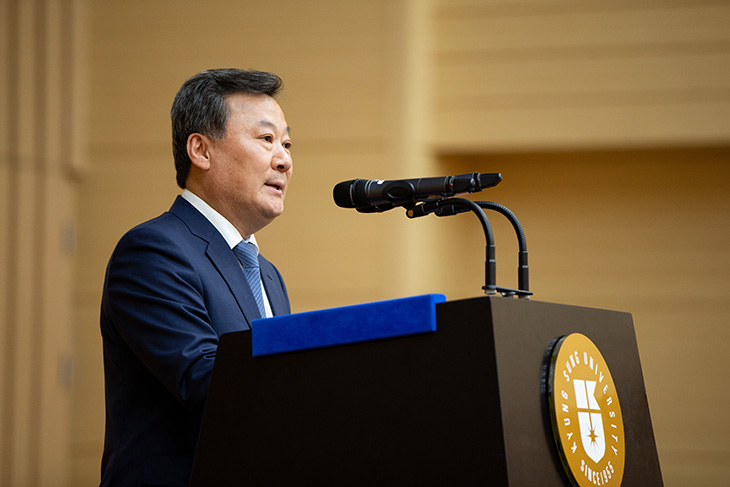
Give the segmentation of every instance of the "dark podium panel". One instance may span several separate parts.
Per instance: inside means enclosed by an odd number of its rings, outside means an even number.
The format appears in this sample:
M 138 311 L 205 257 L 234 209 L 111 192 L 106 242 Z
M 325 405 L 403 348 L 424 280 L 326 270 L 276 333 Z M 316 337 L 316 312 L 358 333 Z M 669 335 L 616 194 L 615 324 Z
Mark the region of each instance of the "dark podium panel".
M 436 304 L 438 332 L 252 358 L 250 332 L 234 333 L 221 337 L 191 482 L 195 486 L 263 484 L 268 485 L 421 485 L 568 486 L 552 435 L 543 381 L 547 350 L 556 338 L 575 332 L 583 333 L 597 345 L 610 368 L 617 389 L 624 420 L 626 459 L 623 486 L 659 486 L 662 482 L 631 315 L 627 313 L 497 297 L 487 297 Z

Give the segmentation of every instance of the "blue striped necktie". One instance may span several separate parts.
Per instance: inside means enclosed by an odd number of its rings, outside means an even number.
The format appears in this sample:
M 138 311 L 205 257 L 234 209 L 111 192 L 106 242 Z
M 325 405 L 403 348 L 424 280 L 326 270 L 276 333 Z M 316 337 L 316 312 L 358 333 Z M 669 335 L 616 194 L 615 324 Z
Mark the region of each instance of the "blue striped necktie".
M 261 277 L 256 246 L 250 242 L 242 241 L 234 247 L 233 250 L 243 267 L 244 274 L 255 299 L 260 313 L 261 317 L 266 317 L 261 284 Z

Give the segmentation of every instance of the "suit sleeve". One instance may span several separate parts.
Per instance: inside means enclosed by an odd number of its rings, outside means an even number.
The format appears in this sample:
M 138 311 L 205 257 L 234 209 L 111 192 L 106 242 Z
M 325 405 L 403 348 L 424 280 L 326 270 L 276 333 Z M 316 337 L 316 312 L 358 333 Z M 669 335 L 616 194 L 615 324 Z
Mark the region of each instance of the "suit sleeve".
M 188 255 L 172 237 L 150 228 L 136 228 L 123 237 L 113 254 L 108 267 L 102 307 L 103 321 L 108 337 L 122 347 L 128 347 L 152 374 L 182 403 L 191 410 L 202 410 L 207 393 L 219 338 L 211 325 L 204 298 L 204 289 L 191 259 L 203 257 Z

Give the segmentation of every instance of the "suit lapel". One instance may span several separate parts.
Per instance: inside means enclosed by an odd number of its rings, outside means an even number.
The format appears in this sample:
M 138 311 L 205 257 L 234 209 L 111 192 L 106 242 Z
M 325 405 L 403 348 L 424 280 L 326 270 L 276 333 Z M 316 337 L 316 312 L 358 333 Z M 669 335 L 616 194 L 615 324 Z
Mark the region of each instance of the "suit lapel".
M 253 320 L 261 317 L 254 297 L 242 271 L 240 264 L 235 255 L 221 236 L 220 241 L 216 240 L 209 243 L 206 253 L 208 257 L 226 281 L 240 308 L 249 327 Z
M 193 234 L 207 242 L 206 255 L 225 281 L 239 306 L 246 324 L 250 329 L 251 321 L 261 317 L 254 297 L 246 281 L 237 258 L 217 229 L 196 209 L 182 197 L 178 196 L 170 211 L 183 220 Z
M 273 265 L 261 256 L 259 260 L 262 278 L 262 282 L 266 291 L 272 310 L 274 316 L 289 314 L 290 312 L 287 299 L 284 293 L 279 276 Z

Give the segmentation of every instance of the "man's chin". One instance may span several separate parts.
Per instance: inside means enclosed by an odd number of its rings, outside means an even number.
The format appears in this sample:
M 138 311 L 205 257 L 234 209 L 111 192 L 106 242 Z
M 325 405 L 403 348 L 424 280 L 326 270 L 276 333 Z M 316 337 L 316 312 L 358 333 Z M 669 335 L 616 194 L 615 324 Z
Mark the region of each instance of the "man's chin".
M 269 223 L 279 216 L 283 213 L 284 207 L 283 202 L 282 204 L 275 206 L 267 208 L 262 214 L 263 217 L 268 220 Z

